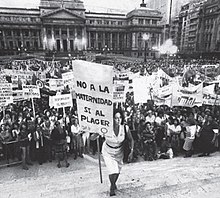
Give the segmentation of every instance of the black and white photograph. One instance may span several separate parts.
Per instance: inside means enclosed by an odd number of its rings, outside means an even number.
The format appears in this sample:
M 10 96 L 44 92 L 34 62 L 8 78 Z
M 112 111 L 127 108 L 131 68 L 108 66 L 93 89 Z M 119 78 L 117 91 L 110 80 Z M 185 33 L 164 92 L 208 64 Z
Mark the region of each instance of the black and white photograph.
M 130 198 L 220 198 L 220 0 L 11 0 L 0 0 L 0 198 Z

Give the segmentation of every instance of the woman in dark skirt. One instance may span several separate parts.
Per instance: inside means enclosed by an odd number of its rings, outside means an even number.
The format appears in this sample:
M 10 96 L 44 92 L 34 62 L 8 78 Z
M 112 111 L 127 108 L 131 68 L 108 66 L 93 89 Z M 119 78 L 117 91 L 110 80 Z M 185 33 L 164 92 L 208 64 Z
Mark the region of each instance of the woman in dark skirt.
M 199 155 L 199 157 L 207 156 L 211 155 L 209 154 L 214 151 L 214 147 L 215 141 L 217 137 L 218 133 L 218 127 L 216 123 L 214 121 L 211 115 L 209 115 L 200 132 L 200 146 L 202 154 Z

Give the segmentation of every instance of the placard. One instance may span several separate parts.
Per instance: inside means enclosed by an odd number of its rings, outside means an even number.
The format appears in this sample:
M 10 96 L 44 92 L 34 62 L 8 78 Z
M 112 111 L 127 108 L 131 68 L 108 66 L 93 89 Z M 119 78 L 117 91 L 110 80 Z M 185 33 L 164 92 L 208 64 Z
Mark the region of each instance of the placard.
M 82 130 L 87 131 L 94 133 L 94 132 L 102 134 L 105 134 L 113 131 L 113 126 L 113 70 L 112 66 L 103 65 L 79 60 L 75 60 L 77 61 L 73 61 L 74 69 L 74 76 L 76 91 L 77 109 L 79 118 L 79 122 L 82 128 Z

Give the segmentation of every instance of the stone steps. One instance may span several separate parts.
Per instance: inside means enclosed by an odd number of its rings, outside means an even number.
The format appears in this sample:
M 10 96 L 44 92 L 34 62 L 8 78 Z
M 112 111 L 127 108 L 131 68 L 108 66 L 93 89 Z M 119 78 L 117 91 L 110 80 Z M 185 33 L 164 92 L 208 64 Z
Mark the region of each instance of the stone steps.
M 220 185 L 220 166 L 219 164 L 220 154 L 217 153 L 210 157 L 202 158 L 195 157 L 186 159 L 182 158 L 176 158 L 168 160 L 160 160 L 149 162 L 143 162 L 127 164 L 123 166 L 122 173 L 119 178 L 118 185 L 119 191 L 116 193 L 121 197 L 141 197 L 160 197 L 164 198 L 173 197 L 193 197 L 196 193 L 202 197 L 205 194 L 209 194 L 210 190 L 214 188 L 218 189 Z M 53 168 L 53 170 L 49 172 L 49 165 L 33 167 L 34 170 L 39 167 L 38 174 L 33 174 L 29 177 L 24 177 L 10 180 L 0 183 L 1 198 L 8 197 L 29 197 L 33 198 L 38 197 L 58 197 L 67 197 L 81 198 L 85 197 L 89 198 L 104 197 L 109 197 L 109 188 L 108 173 L 105 166 L 102 167 L 103 173 L 103 184 L 100 184 L 98 163 L 94 165 L 89 165 L 85 162 L 85 168 L 76 170 L 73 164 L 68 168 Z M 16 190 L 16 194 L 11 193 Z

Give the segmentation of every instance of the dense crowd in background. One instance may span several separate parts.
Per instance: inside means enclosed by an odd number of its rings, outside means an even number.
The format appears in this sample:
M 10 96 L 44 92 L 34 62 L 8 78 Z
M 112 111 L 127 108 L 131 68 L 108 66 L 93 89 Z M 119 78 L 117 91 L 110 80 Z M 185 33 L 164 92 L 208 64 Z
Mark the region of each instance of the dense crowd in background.
M 69 167 L 68 158 L 75 158 L 79 157 L 83 158 L 83 154 L 94 154 L 98 151 L 96 141 L 90 140 L 91 134 L 83 131 L 80 127 L 77 116 L 77 108 L 76 101 L 73 99 L 73 107 L 61 109 L 49 108 L 49 98 L 45 96 L 39 99 L 34 99 L 35 107 L 35 118 L 34 115 L 31 101 L 23 101 L 8 105 L 1 113 L 0 118 L 0 161 L 8 160 L 9 161 L 17 160 L 22 161 L 22 165 L 23 169 L 27 170 L 29 165 L 36 161 L 40 164 L 58 159 L 57 167 L 61 168 L 61 161 L 65 160 L 65 166 Z M 120 108 L 124 111 L 125 122 L 129 127 L 135 141 L 134 156 L 133 162 L 141 157 L 145 160 L 169 159 L 180 155 L 186 157 L 190 157 L 194 154 L 201 154 L 198 156 L 207 156 L 220 149 L 219 142 L 220 137 L 218 132 L 220 121 L 220 108 L 217 106 L 205 106 L 189 108 L 183 107 L 156 106 L 152 100 L 144 104 L 134 104 L 133 96 L 133 92 L 127 92 L 126 102 L 114 104 L 114 108 Z M 190 66 L 194 72 L 206 75 L 205 71 L 200 67 L 205 64 L 219 64 L 218 60 L 201 60 L 161 59 L 156 60 L 148 60 L 147 63 L 139 62 L 123 62 L 112 60 L 103 61 L 103 64 L 113 65 L 115 69 L 119 71 L 126 70 L 136 73 L 136 72 L 151 73 L 159 68 L 163 69 L 169 76 L 183 75 L 185 66 Z M 56 70 L 58 78 L 61 71 L 71 69 L 72 65 L 59 65 L 59 70 Z M 208 76 L 213 79 L 219 74 L 218 69 Z M 127 161 L 126 156 L 129 152 L 129 150 L 125 152 L 124 162 Z M 102 145 L 104 138 L 100 137 L 99 141 Z

